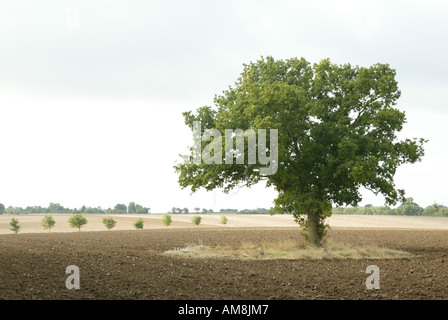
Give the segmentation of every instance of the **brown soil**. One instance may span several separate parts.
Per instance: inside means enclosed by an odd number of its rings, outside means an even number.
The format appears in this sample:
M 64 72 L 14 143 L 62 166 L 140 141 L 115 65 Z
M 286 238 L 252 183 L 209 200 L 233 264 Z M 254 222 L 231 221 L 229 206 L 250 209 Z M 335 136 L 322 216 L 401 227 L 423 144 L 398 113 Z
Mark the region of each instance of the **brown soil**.
M 420 256 L 413 258 L 378 260 L 367 259 L 353 260 L 342 259 L 320 260 L 233 260 L 221 258 L 206 258 L 202 259 L 164 255 L 164 251 L 192 244 L 216 245 L 221 244 L 239 244 L 243 242 L 281 240 L 299 236 L 298 228 L 198 228 L 194 227 L 174 229 L 163 229 L 93 232 L 21 234 L 0 235 L 0 299 L 157 299 L 172 300 L 183 299 L 255 300 L 278 299 L 283 300 L 304 299 L 448 299 L 448 230 L 339 229 L 333 228 L 328 232 L 331 240 L 363 245 L 372 244 L 407 251 Z M 77 265 L 80 270 L 81 289 L 77 290 L 68 290 L 65 285 L 67 277 L 65 270 L 68 265 Z M 380 289 L 367 290 L 365 283 L 368 276 L 365 272 L 368 265 L 377 265 L 380 270 Z

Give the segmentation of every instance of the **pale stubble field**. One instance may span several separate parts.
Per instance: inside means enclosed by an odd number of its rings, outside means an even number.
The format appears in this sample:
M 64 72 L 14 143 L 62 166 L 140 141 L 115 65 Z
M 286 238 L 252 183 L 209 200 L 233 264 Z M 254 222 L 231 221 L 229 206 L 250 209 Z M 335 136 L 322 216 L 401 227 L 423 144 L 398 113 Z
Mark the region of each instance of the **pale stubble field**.
M 161 220 L 164 214 L 121 215 L 95 214 L 85 214 L 88 222 L 80 231 L 108 231 L 102 222 L 104 217 L 112 217 L 118 222 L 113 230 L 131 230 L 135 229 L 133 223 L 141 216 L 144 220 L 144 229 L 156 229 L 194 227 L 201 228 L 208 227 L 231 228 L 236 228 L 240 227 L 247 228 L 270 228 L 297 227 L 296 223 L 291 215 L 241 214 L 171 214 L 172 224 L 168 227 L 162 225 Z M 327 219 L 328 226 L 336 228 L 369 228 L 378 229 L 387 228 L 402 229 L 437 229 L 448 230 L 448 218 L 442 217 L 429 217 L 356 215 L 334 215 Z M 18 218 L 21 226 L 19 233 L 48 233 L 49 231 L 42 228 L 41 221 L 44 216 L 43 214 L 30 214 L 26 215 L 0 215 L 0 234 L 12 234 L 9 224 L 12 218 Z M 51 231 L 52 233 L 61 232 L 78 232 L 78 230 L 70 227 L 68 220 L 71 214 L 51 214 L 57 223 Z M 196 215 L 201 216 L 202 220 L 200 226 L 194 226 L 191 221 L 192 217 Z M 228 224 L 224 225 L 219 223 L 222 215 L 226 216 L 228 220 Z

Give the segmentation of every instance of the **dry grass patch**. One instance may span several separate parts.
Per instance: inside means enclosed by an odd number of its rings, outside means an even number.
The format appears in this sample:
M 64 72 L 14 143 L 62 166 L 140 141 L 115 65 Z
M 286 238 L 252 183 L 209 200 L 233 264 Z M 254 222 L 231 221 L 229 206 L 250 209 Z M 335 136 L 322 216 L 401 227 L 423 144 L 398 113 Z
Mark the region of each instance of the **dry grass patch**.
M 410 258 L 417 255 L 403 251 L 379 247 L 374 245 L 367 245 L 359 246 L 350 244 L 328 241 L 321 247 L 317 247 L 309 245 L 303 240 L 295 240 L 289 239 L 278 242 L 261 242 L 257 243 L 249 242 L 238 245 L 220 245 L 212 247 L 201 244 L 192 244 L 182 248 L 178 248 L 164 252 L 167 254 L 203 258 L 210 258 L 214 257 L 238 259 L 341 259 L 377 259 L 400 258 Z

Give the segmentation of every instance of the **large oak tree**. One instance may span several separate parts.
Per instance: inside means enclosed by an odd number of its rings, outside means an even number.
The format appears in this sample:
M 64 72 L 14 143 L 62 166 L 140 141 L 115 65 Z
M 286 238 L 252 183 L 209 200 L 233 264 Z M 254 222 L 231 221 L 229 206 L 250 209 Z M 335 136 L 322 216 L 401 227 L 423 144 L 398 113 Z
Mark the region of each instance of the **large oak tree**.
M 387 204 L 392 205 L 404 199 L 404 190 L 395 188 L 394 178 L 398 165 L 420 161 L 424 153 L 422 138 L 398 139 L 397 133 L 401 131 L 406 121 L 405 113 L 394 106 L 401 94 L 395 78 L 396 72 L 387 64 L 377 64 L 367 67 L 332 64 L 328 58 L 312 65 L 304 59 L 275 60 L 270 56 L 244 65 L 244 69 L 236 83 L 214 99 L 215 107 L 205 106 L 194 112 L 184 112 L 185 123 L 193 130 L 195 121 L 200 121 L 202 133 L 208 129 L 218 129 L 224 135 L 225 129 L 240 129 L 245 130 L 278 129 L 278 169 L 274 175 L 262 175 L 260 169 L 267 165 L 259 163 L 249 163 L 246 156 L 244 164 L 214 164 L 198 163 L 194 161 L 196 149 L 191 147 L 191 154 L 182 156 L 184 161 L 175 165 L 175 169 L 179 176 L 179 183 L 182 188 L 191 187 L 192 193 L 201 188 L 208 190 L 220 188 L 227 192 L 239 185 L 250 186 L 262 180 L 267 180 L 267 186 L 274 186 L 278 192 L 273 213 L 292 213 L 295 219 L 303 228 L 308 239 L 314 244 L 319 245 L 325 232 L 324 219 L 331 215 L 333 205 L 357 205 L 361 200 L 360 188 L 364 187 L 376 194 L 382 194 Z M 267 153 L 272 152 L 267 143 Z M 207 143 L 202 142 L 202 149 Z

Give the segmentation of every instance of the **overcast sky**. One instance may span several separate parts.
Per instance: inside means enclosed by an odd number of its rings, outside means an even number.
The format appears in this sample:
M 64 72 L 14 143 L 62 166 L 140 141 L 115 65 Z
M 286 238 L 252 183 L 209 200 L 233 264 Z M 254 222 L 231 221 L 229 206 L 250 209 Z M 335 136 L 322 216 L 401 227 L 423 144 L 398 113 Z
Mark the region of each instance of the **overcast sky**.
M 421 163 L 403 166 L 396 175 L 396 184 L 423 207 L 436 202 L 448 205 L 447 180 L 448 143 L 445 139 L 448 121 L 448 101 L 446 97 L 448 86 L 448 2 L 440 1 L 183 1 L 117 0 L 17 0 L 0 2 L 0 202 L 8 206 L 48 205 L 52 201 L 68 207 L 99 206 L 105 208 L 132 201 L 152 208 L 152 212 L 166 212 L 174 207 L 238 208 L 272 207 L 276 192 L 261 185 L 225 195 L 219 191 L 190 195 L 190 191 L 179 189 L 173 165 L 193 142 L 191 133 L 183 123 L 182 112 L 213 104 L 213 97 L 234 84 L 244 64 L 270 54 L 276 59 L 303 57 L 313 63 L 329 57 L 333 63 L 349 63 L 367 67 L 375 63 L 389 63 L 397 72 L 397 78 L 402 94 L 397 107 L 406 112 L 408 120 L 401 137 L 423 137 L 430 140 L 426 147 L 426 155 Z M 382 205 L 384 199 L 364 191 L 363 204 Z

